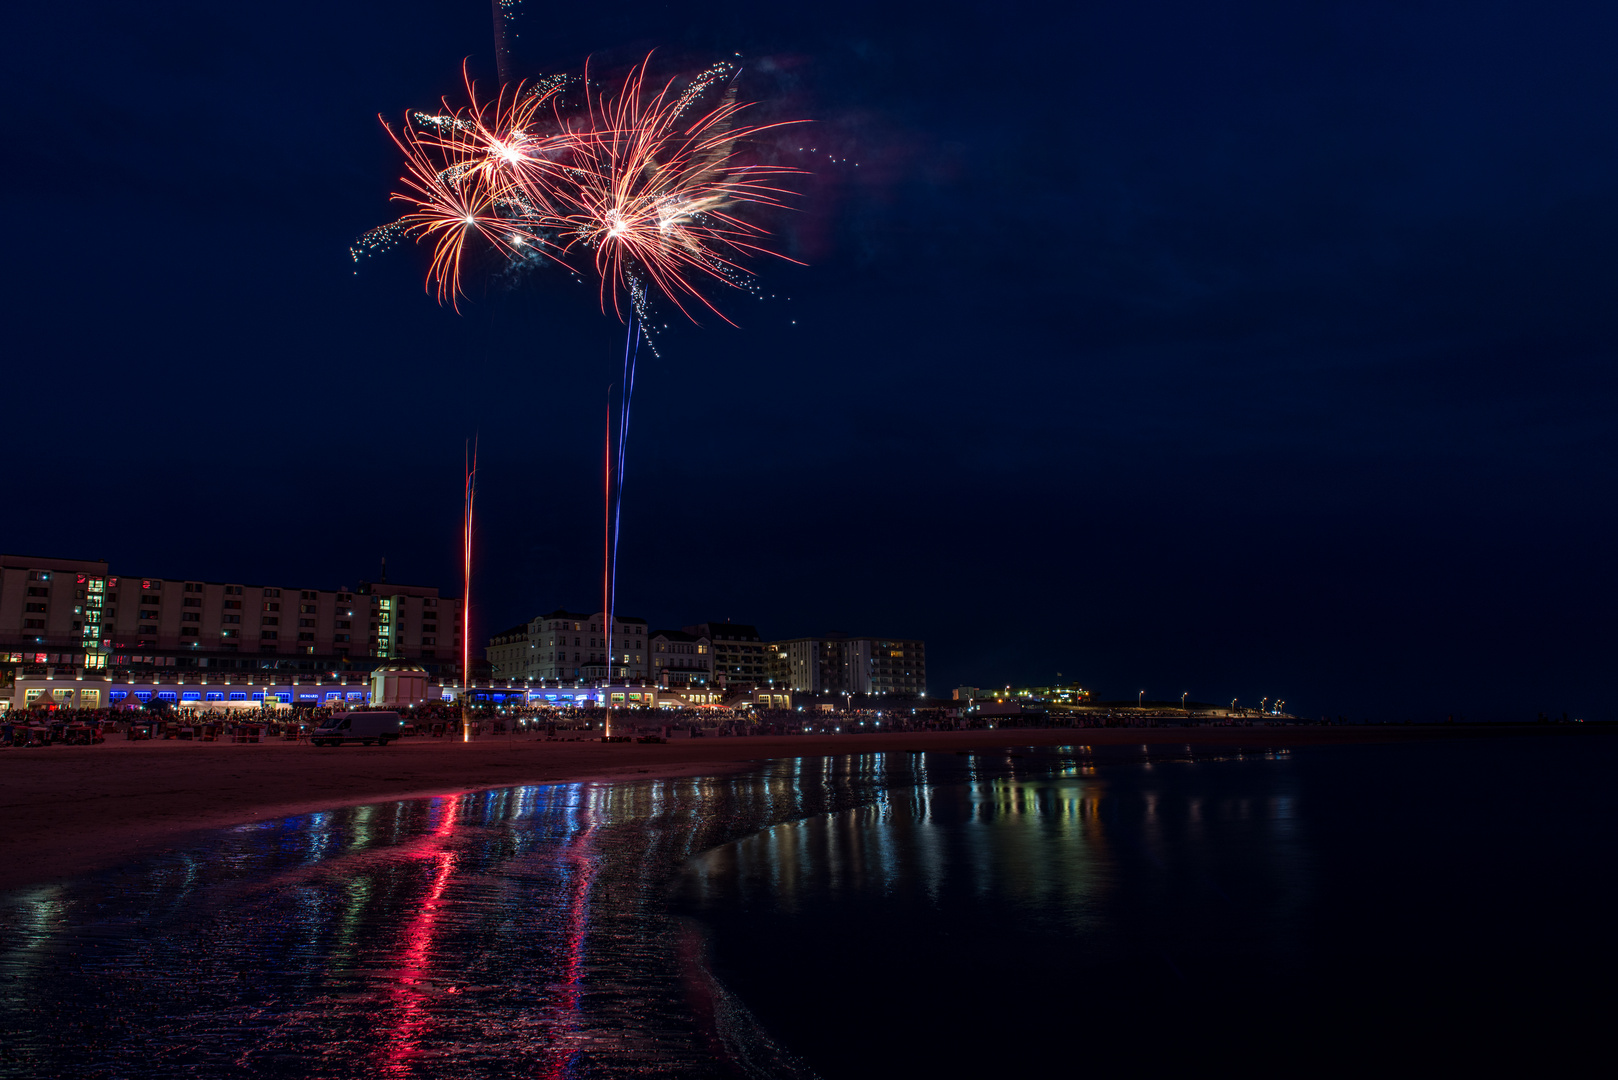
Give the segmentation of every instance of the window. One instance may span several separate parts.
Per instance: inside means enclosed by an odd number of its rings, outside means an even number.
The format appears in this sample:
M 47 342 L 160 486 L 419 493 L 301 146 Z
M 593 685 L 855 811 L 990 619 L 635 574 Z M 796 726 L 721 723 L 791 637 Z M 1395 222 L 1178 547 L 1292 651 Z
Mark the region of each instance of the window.
M 143 635 L 156 634 L 157 630 L 156 625 L 143 624 L 138 626 L 138 633 Z
M 158 579 L 142 579 L 142 589 L 146 591 L 159 591 L 162 586 L 162 581 Z
M 274 630 L 263 630 L 261 633 L 261 639 L 268 640 L 276 640 L 278 637 L 278 632 Z
M 181 618 L 183 622 L 200 622 L 200 613 L 192 612 L 183 612 Z
M 423 603 L 423 607 L 436 607 L 436 599 L 432 598 L 424 598 Z
M 228 614 L 222 615 L 222 622 L 229 624 L 230 623 L 240 623 L 241 619 L 241 615 Z
M 432 645 L 436 643 L 434 637 L 422 637 L 422 645 Z
M 315 591 L 300 591 L 300 599 L 305 600 L 313 600 L 318 597 Z
M 185 626 L 180 629 L 181 636 L 198 636 L 200 632 L 200 628 L 195 626 Z
M 227 639 L 239 637 L 239 630 L 233 629 L 225 629 L 220 632 L 220 638 Z
M 316 605 L 312 604 L 300 604 L 299 611 L 302 613 L 312 614 L 316 612 Z
M 224 608 L 229 609 L 238 609 L 242 608 L 242 601 L 238 600 L 225 600 L 223 603 Z
M 351 621 L 339 620 L 335 624 L 337 629 L 351 629 Z
M 204 591 L 204 586 L 200 583 L 193 583 L 189 582 L 184 585 L 184 591 L 190 593 L 200 593 Z
M 201 598 L 187 597 L 182 600 L 182 606 L 187 607 L 200 607 L 202 604 Z
M 28 580 L 33 581 L 46 581 L 50 580 L 50 576 L 49 572 L 41 571 L 29 571 L 28 576 Z
M 280 590 L 272 588 L 264 588 L 262 591 L 264 597 L 271 597 L 280 598 Z
M 44 629 L 45 625 L 45 621 L 41 619 L 24 619 L 24 625 L 26 629 Z
M 47 610 L 47 605 L 42 603 L 25 603 L 24 610 L 31 613 L 45 613 Z
M 338 602 L 352 602 L 352 593 L 341 592 L 335 595 Z
M 243 591 L 243 587 L 238 585 L 227 585 L 224 589 L 225 595 L 242 595 Z
M 261 626 L 278 626 L 280 620 L 275 616 L 265 616 L 261 618 Z
M 140 610 L 137 616 L 141 619 L 154 619 L 158 618 L 159 614 L 158 610 Z
M 314 627 L 316 622 L 314 619 L 300 618 L 297 623 L 301 627 Z
M 262 606 L 262 610 L 268 612 L 278 612 L 280 609 L 280 604 L 275 602 L 265 602 Z
M 49 589 L 46 587 L 28 587 L 25 595 L 37 597 L 49 597 Z
M 300 632 L 298 635 L 298 640 L 302 642 L 305 641 L 314 641 L 314 634 L 311 632 Z
M 345 633 L 339 633 L 334 635 L 334 640 L 340 642 L 346 642 L 350 640 L 350 635 Z
M 436 624 L 430 623 L 424 623 L 422 627 L 424 632 L 436 632 Z

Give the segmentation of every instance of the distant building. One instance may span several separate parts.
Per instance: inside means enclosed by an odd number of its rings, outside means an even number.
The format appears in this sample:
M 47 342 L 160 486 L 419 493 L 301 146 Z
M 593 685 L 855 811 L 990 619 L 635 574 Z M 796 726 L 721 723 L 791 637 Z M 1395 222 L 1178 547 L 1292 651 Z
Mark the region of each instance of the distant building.
M 708 686 L 713 680 L 713 660 L 712 643 L 708 638 L 691 634 L 681 630 L 659 630 L 650 636 L 650 653 L 652 660 L 652 678 L 657 685 L 669 688 Z
M 956 687 L 952 692 L 952 699 L 964 703 L 983 702 L 1006 703 L 1012 702 L 1029 705 L 1077 706 L 1088 703 L 1091 698 L 1090 692 L 1076 683 L 1063 685 L 1036 687 L 1025 686 L 1021 687 L 984 688 L 965 686 Z
M 770 674 L 776 684 L 803 693 L 898 695 L 902 696 L 924 696 L 926 692 L 925 643 L 918 639 L 850 636 L 835 631 L 822 637 L 803 637 L 770 643 Z
M 520 665 L 515 658 L 520 652 L 514 637 L 518 627 L 491 640 L 486 654 L 494 664 L 497 650 L 512 667 L 512 677 L 563 682 L 583 680 L 623 682 L 644 682 L 652 678 L 646 620 L 629 616 L 615 616 L 612 638 L 613 663 L 608 674 L 606 620 L 603 613 L 588 614 L 559 609 L 533 619 L 526 626 L 525 639 L 527 662 Z
M 715 682 L 728 688 L 741 688 L 767 684 L 769 676 L 769 662 L 766 647 L 759 635 L 757 628 L 749 624 L 736 624 L 727 621 L 697 624 L 684 627 L 684 632 L 695 637 L 706 638 L 711 642 L 713 653 L 713 677 Z
M 524 623 L 490 637 L 485 655 L 490 665 L 490 675 L 495 678 L 510 679 L 514 678 L 527 679 L 532 678 L 533 654 L 530 632 L 531 623 Z

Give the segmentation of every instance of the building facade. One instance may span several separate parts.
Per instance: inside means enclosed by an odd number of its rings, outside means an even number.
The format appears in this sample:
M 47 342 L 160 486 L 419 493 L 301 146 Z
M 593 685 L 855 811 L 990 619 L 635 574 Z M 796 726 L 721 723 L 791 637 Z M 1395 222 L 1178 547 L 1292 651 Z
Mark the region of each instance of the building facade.
M 359 588 L 318 589 L 248 583 L 115 575 L 104 562 L 0 555 L 0 651 L 29 656 L 28 663 L 74 664 L 88 669 L 142 667 L 257 667 L 289 661 L 311 668 L 385 659 L 408 659 L 458 671 L 462 616 L 460 599 L 439 596 L 436 588 L 361 581 Z
M 661 630 L 651 635 L 649 648 L 652 661 L 652 678 L 657 685 L 668 688 L 701 687 L 709 685 L 713 680 L 713 662 L 712 643 L 708 638 L 677 630 Z
M 490 664 L 490 673 L 493 678 L 513 679 L 529 679 L 533 658 L 533 649 L 530 634 L 531 623 L 524 623 L 490 637 L 485 656 Z
M 769 673 L 775 684 L 802 693 L 920 696 L 926 695 L 925 643 L 918 639 L 850 636 L 835 632 L 818 638 L 805 637 L 772 642 L 769 647 Z
M 716 683 L 727 688 L 744 688 L 767 684 L 769 677 L 769 655 L 757 629 L 749 624 L 735 624 L 727 621 L 697 624 L 684 627 L 684 632 L 695 637 L 708 639 L 711 644 L 713 656 L 712 666 L 713 678 Z
M 529 621 L 526 627 L 526 661 L 519 672 L 516 660 L 517 643 L 509 638 L 517 630 L 507 631 L 498 645 L 491 639 L 487 655 L 492 663 L 510 663 L 510 674 L 501 669 L 502 676 L 567 683 L 583 680 L 607 680 L 632 683 L 644 682 L 652 678 L 647 620 L 616 614 L 613 620 L 611 674 L 608 670 L 606 623 L 604 613 L 589 614 L 558 609 Z M 496 662 L 496 649 L 507 660 Z

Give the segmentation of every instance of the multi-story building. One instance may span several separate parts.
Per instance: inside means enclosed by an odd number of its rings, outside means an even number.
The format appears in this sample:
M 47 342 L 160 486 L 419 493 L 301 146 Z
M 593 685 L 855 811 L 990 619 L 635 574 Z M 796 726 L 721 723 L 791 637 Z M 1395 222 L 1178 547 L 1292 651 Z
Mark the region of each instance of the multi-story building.
M 297 659 L 310 668 L 380 658 L 403 658 L 453 667 L 460 657 L 461 600 L 439 596 L 436 588 L 361 582 L 359 589 L 312 589 L 273 585 L 110 575 L 106 562 L 0 556 L 0 650 L 77 657 L 47 661 L 89 667 L 255 667 Z
M 834 632 L 818 638 L 808 637 L 772 642 L 769 647 L 770 674 L 775 684 L 798 692 L 840 694 L 875 694 L 923 697 L 926 693 L 925 646 L 921 640 L 852 636 Z
M 652 664 L 652 676 L 655 683 L 661 687 L 677 688 L 709 685 L 713 677 L 713 662 L 712 643 L 708 638 L 677 630 L 662 630 L 651 634 L 649 647 Z
M 713 654 L 713 677 L 715 682 L 728 688 L 767 685 L 769 662 L 767 650 L 755 626 L 747 624 L 737 624 L 726 621 L 697 624 L 684 627 L 684 632 L 695 637 L 707 638 L 711 643 Z
M 493 678 L 514 679 L 530 679 L 534 651 L 530 634 L 531 623 L 524 623 L 490 637 L 486 655 L 490 665 L 490 673 Z
M 531 620 L 527 627 L 529 661 L 522 676 L 529 679 L 565 682 L 608 679 L 607 642 L 603 628 L 607 621 L 603 613 L 586 614 L 559 609 Z M 616 615 L 613 619 L 611 681 L 644 682 L 650 678 L 651 669 L 646 619 Z M 491 639 L 489 658 L 493 663 L 495 643 Z M 504 642 L 499 648 L 510 648 L 515 642 Z

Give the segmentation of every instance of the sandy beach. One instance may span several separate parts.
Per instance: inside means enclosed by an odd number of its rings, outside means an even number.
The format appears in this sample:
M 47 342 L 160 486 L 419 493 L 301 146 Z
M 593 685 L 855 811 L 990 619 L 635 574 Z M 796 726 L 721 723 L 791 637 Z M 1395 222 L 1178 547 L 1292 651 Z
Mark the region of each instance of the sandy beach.
M 173 847 L 189 834 L 263 819 L 379 800 L 447 794 L 520 784 L 618 780 L 723 773 L 771 758 L 913 751 L 957 751 L 1031 745 L 1207 745 L 1274 747 L 1482 737 L 1594 735 L 1601 729 L 1578 727 L 1279 727 L 1176 729 L 1007 730 L 853 735 L 679 739 L 663 744 L 614 744 L 489 737 L 467 743 L 416 737 L 385 748 L 354 746 L 325 749 L 302 743 L 227 744 L 182 741 L 130 742 L 117 738 L 97 746 L 0 750 L 0 809 L 8 826 L 0 832 L 0 892 L 67 878 Z

